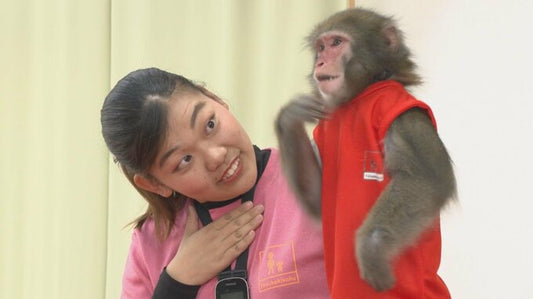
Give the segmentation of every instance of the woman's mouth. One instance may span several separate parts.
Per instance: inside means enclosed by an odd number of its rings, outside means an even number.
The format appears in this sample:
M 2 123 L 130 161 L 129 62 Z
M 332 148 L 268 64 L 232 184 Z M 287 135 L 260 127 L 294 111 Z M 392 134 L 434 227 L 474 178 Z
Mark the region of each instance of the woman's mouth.
M 221 181 L 226 182 L 230 181 L 234 178 L 235 178 L 237 173 L 240 168 L 240 159 L 238 156 L 231 164 L 227 169 L 221 179 Z

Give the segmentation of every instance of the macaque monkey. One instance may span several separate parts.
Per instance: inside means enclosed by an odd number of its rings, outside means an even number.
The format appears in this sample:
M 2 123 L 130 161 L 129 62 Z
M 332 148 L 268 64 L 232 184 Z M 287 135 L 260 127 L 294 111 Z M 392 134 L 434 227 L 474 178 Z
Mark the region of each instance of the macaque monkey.
M 310 76 L 314 94 L 297 96 L 280 110 L 275 124 L 284 170 L 295 193 L 309 213 L 322 221 L 324 233 L 326 267 L 332 298 L 450 298 L 447 287 L 437 274 L 440 261 L 440 239 L 439 212 L 456 195 L 456 184 L 451 159 L 436 131 L 436 124 L 430 107 L 409 94 L 404 87 L 420 84 L 422 80 L 416 73 L 409 49 L 404 45 L 402 33 L 392 19 L 364 9 L 350 9 L 333 15 L 317 25 L 307 39 L 308 45 L 315 53 L 314 69 Z M 313 132 L 314 141 L 310 140 L 304 124 L 319 121 Z

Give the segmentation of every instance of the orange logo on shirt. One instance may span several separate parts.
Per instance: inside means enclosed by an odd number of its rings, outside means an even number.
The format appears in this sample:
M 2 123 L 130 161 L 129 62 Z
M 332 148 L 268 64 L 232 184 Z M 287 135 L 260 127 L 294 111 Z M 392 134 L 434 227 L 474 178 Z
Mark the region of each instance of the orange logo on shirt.
M 271 289 L 299 283 L 299 278 L 297 268 L 294 247 L 292 239 L 290 242 L 280 244 L 267 247 L 265 250 L 259 252 L 259 260 L 260 264 L 258 277 L 259 281 L 259 291 L 262 292 Z

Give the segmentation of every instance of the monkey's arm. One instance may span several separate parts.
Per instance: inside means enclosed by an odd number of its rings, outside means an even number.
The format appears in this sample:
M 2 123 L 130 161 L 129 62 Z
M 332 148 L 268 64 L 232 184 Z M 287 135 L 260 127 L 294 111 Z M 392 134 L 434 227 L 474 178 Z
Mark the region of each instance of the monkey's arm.
M 323 104 L 312 96 L 300 95 L 291 101 L 281 109 L 275 123 L 275 129 L 278 140 L 279 147 L 282 164 L 283 169 L 291 188 L 306 210 L 316 219 L 320 219 L 321 215 L 321 170 L 319 162 L 304 126 L 306 122 L 313 122 L 317 119 L 323 117 Z
M 442 142 L 438 136 L 429 118 L 422 110 L 416 108 L 408 111 L 399 116 L 391 125 L 387 132 L 384 145 L 385 149 L 385 167 L 391 179 L 357 232 L 357 242 L 356 254 L 362 277 L 370 283 L 376 290 L 386 290 L 394 285 L 393 271 L 390 267 L 390 260 L 408 246 L 415 242 L 422 232 L 428 228 L 435 220 L 440 210 L 456 193 L 456 184 L 451 160 Z

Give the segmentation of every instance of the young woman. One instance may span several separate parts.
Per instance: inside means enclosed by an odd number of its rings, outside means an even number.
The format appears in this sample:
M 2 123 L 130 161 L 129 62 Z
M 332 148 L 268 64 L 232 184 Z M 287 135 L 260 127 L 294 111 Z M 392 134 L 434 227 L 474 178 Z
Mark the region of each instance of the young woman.
M 321 229 L 300 209 L 281 172 L 277 150 L 271 149 L 261 150 L 253 145 L 245 131 L 222 100 L 204 88 L 181 76 L 153 68 L 133 71 L 119 81 L 106 98 L 101 112 L 102 132 L 107 145 L 129 180 L 149 203 L 146 213 L 137 219 L 123 278 L 122 298 L 236 298 L 237 294 L 249 294 L 251 298 L 329 298 L 324 271 Z

